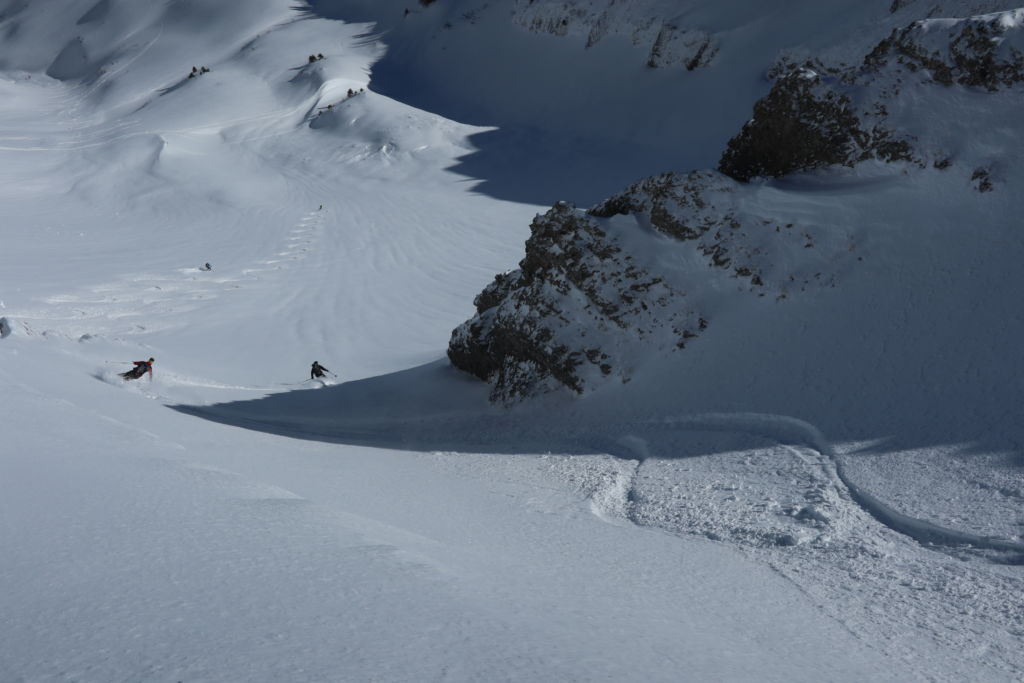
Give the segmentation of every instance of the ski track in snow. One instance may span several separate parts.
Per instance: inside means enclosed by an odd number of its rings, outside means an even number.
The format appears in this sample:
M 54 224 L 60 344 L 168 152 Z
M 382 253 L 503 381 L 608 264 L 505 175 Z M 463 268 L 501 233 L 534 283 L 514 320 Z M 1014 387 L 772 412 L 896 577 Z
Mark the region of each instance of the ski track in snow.
M 749 413 L 745 414 L 711 414 L 663 419 L 663 424 L 701 430 L 739 431 L 772 438 L 783 444 L 797 443 L 804 448 L 790 446 L 790 450 L 805 463 L 822 471 L 825 477 L 839 492 L 840 497 L 856 503 L 879 522 L 892 530 L 910 537 L 925 546 L 941 546 L 950 548 L 991 550 L 1011 554 L 1005 561 L 1012 564 L 1024 564 L 1024 543 L 982 536 L 943 527 L 900 513 L 851 481 L 844 471 L 842 461 L 831 444 L 818 428 L 802 420 L 788 416 Z
M 565 465 L 580 482 L 591 512 L 606 522 L 660 528 L 676 533 L 698 533 L 717 541 L 728 541 L 749 552 L 769 554 L 766 561 L 828 610 L 831 594 L 820 593 L 820 587 L 842 579 L 805 576 L 805 559 L 793 552 L 820 552 L 837 537 L 857 548 L 853 561 L 843 570 L 865 582 L 877 582 L 886 560 L 872 557 L 881 536 L 871 528 L 872 520 L 929 548 L 945 550 L 958 557 L 980 552 L 1002 564 L 1020 564 L 1024 555 L 1024 544 L 961 532 L 903 515 L 848 478 L 840 457 L 826 437 L 812 424 L 787 416 L 744 413 L 667 417 L 644 424 L 618 425 L 619 435 L 607 451 L 616 461 L 580 470 L 579 460 Z M 324 212 L 316 210 L 307 212 L 251 263 L 223 272 L 215 265 L 210 273 L 186 266 L 173 273 L 136 273 L 77 292 L 48 297 L 45 309 L 10 311 L 11 320 L 73 339 L 80 335 L 109 336 L 116 340 L 154 329 L 154 319 L 169 327 L 176 315 L 191 312 L 233 290 L 272 285 L 292 266 L 309 256 L 322 236 Z M 760 477 L 768 467 L 778 467 L 783 479 L 797 481 L 798 497 L 785 502 L 769 498 L 750 507 L 748 514 L 729 507 L 743 502 L 743 484 L 706 483 L 704 493 L 717 497 L 680 512 L 649 483 L 650 472 L 660 460 L 637 433 L 665 431 L 743 433 L 776 441 L 793 462 L 774 466 L 771 454 L 747 455 Z M 940 597 L 959 586 L 963 578 L 937 578 L 932 586 L 914 575 L 935 578 L 936 571 L 927 558 L 906 561 L 896 575 L 897 587 L 915 592 L 934 591 Z M 162 376 L 169 385 L 224 390 L 275 391 L 284 386 L 252 387 L 165 372 Z M 850 614 L 834 608 L 835 619 L 856 634 L 868 636 L 870 617 L 851 619 Z M 909 599 L 904 607 L 937 633 L 946 614 L 921 614 L 919 604 Z M 1022 633 L 1012 604 L 1004 609 L 1005 632 L 1011 639 Z M 993 605 L 1008 586 L 997 582 L 994 594 L 983 595 L 983 605 Z M 146 386 L 129 386 L 148 398 L 171 402 Z M 265 495 L 254 492 L 253 497 L 300 499 L 294 493 L 268 491 Z M 684 479 L 674 479 L 673 492 L 685 492 L 693 486 Z M 394 259 L 398 256 L 385 250 L 375 252 L 375 258 Z M 903 623 L 887 616 L 894 634 Z M 111 372 L 100 378 L 121 385 Z M 888 589 L 875 583 L 878 592 Z
M 323 211 L 312 210 L 289 229 L 281 241 L 268 256 L 249 265 L 222 270 L 216 264 L 211 271 L 201 271 L 198 266 L 182 267 L 175 272 L 147 272 L 127 274 L 114 281 L 94 285 L 85 291 L 50 296 L 43 301 L 44 307 L 8 311 L 7 318 L 21 322 L 28 333 L 58 334 L 70 339 L 108 337 L 121 342 L 125 337 L 174 327 L 178 316 L 195 311 L 232 291 L 257 286 L 270 286 L 290 268 L 309 256 L 315 249 L 323 231 Z M 246 388 L 193 379 L 195 387 Z
M 913 661 L 913 629 L 927 630 L 938 644 L 966 655 L 941 675 L 959 679 L 972 676 L 970 667 L 981 660 L 997 679 L 1015 679 L 1022 674 L 1017 653 L 1019 640 L 1024 634 L 1024 598 L 1018 593 L 1015 566 L 1021 564 L 1021 544 L 948 529 L 899 513 L 843 476 L 841 458 L 817 427 L 788 416 L 749 413 L 697 415 L 656 420 L 638 432 L 650 435 L 661 429 L 722 434 L 745 433 L 778 444 L 691 456 L 682 452 L 678 458 L 652 456 L 646 439 L 631 434 L 615 440 L 615 447 L 604 449 L 612 459 L 568 457 L 562 477 L 580 487 L 595 515 L 613 524 L 629 523 L 675 534 L 698 535 L 729 544 L 776 569 L 856 637 L 872 642 L 888 656 Z M 948 628 L 953 622 L 967 626 L 957 630 Z
M 1011 680 L 1021 677 L 1019 639 L 1024 636 L 1024 613 L 1016 580 L 1003 565 L 1024 564 L 1024 544 L 959 531 L 902 514 L 848 477 L 840 454 L 815 425 L 782 415 L 740 413 L 668 417 L 647 423 L 590 426 L 599 434 L 569 435 L 580 443 L 601 442 L 607 453 L 590 456 L 493 457 L 454 452 L 437 454 L 438 468 L 460 471 L 477 465 L 492 485 L 495 471 L 504 468 L 515 474 L 533 466 L 545 471 L 530 484 L 546 493 L 564 494 L 551 480 L 567 481 L 579 496 L 526 501 L 527 506 L 563 505 L 562 515 L 579 499 L 586 511 L 613 525 L 658 528 L 674 534 L 698 534 L 730 544 L 768 564 L 791 581 L 850 632 L 914 666 L 916 628 L 965 660 L 985 660 L 986 670 Z M 57 336 L 70 340 L 98 337 L 138 347 L 140 335 L 175 330 L 205 316 L 207 308 L 233 295 L 259 299 L 274 288 L 293 297 L 312 281 L 288 282 L 289 272 L 324 246 L 326 212 L 313 209 L 283 228 L 242 263 L 213 264 L 213 272 L 200 272 L 195 264 L 150 272 L 137 272 L 42 298 L 40 304 L 2 311 L 19 336 Z M 152 131 L 138 121 L 103 123 L 87 114 L 83 100 L 146 53 L 164 33 L 160 30 L 133 57 L 86 89 L 47 89 L 45 105 L 63 125 L 58 135 L 30 118 L 17 122 L 18 134 L 0 134 L 0 151 L 59 154 L 96 149 L 138 138 L 195 133 L 248 124 L 231 142 L 248 142 L 283 134 L 256 130 L 254 124 L 290 118 L 309 109 L 309 102 L 187 128 Z M 695 455 L 683 451 L 674 460 L 652 448 L 648 436 L 664 431 L 753 435 L 774 445 Z M 387 273 L 433 256 L 416 253 L 420 245 L 378 239 L 378 232 L 368 229 L 346 235 L 345 251 L 373 261 L 373 267 Z M 198 482 L 214 479 L 240 499 L 303 503 L 303 497 L 285 487 L 253 480 L 216 466 L 197 462 L 183 467 Z M 159 380 L 174 388 L 209 389 L 204 398 L 226 391 L 277 391 L 292 385 L 251 386 L 165 370 Z M 387 141 L 375 146 L 333 149 L 334 162 L 376 161 L 398 167 L 401 157 Z M 287 169 L 302 198 L 331 197 L 338 187 L 307 169 Z M 387 226 L 389 207 L 374 202 L 349 206 L 352 225 Z M 110 370 L 94 376 L 147 398 L 168 403 L 178 401 L 156 393 L 149 383 L 123 383 Z M 185 445 L 96 411 L 96 418 L 180 451 Z M 372 283 L 346 295 L 404 296 L 372 290 Z M 966 663 L 962 672 L 954 667 L 946 676 L 965 679 L 978 672 Z M 373 436 L 382 427 L 369 423 L 351 427 Z M 445 285 L 444 273 L 430 273 L 436 284 Z M 25 385 L 16 388 L 49 398 Z M 948 625 L 955 619 L 964 622 L 957 630 Z M 331 244 L 326 259 L 341 246 Z M 993 563 L 971 562 L 981 556 Z

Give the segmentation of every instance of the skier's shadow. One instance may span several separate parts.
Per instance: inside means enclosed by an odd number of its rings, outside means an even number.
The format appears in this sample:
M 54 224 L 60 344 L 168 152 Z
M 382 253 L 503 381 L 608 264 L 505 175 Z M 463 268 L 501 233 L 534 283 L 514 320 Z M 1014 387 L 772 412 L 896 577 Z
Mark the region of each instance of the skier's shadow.
M 224 424 L 301 439 L 406 450 L 519 453 L 557 452 L 562 453 L 591 453 L 608 450 L 580 435 L 567 432 L 564 421 L 530 407 L 507 408 L 491 405 L 487 399 L 489 386 L 450 366 L 445 359 L 394 373 L 313 390 L 296 390 L 255 399 L 203 406 L 185 405 L 170 406 L 181 412 Z

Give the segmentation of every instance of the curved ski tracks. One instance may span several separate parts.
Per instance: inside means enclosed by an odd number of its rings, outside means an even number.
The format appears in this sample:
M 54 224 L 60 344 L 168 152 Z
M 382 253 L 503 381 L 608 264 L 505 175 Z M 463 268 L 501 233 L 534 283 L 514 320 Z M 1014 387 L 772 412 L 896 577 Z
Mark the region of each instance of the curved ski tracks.
M 831 444 L 817 427 L 805 421 L 788 416 L 758 413 L 710 413 L 690 416 L 669 417 L 652 423 L 674 428 L 686 428 L 716 431 L 738 431 L 770 438 L 784 444 L 791 443 L 805 445 L 821 455 L 835 474 L 837 484 L 846 488 L 852 500 L 879 522 L 892 530 L 907 536 L 926 546 L 940 546 L 954 548 L 972 548 L 1019 554 L 1019 558 L 1013 564 L 1024 563 L 1024 543 L 978 535 L 939 526 L 927 521 L 915 518 L 897 511 L 857 485 L 847 476 L 843 464 Z

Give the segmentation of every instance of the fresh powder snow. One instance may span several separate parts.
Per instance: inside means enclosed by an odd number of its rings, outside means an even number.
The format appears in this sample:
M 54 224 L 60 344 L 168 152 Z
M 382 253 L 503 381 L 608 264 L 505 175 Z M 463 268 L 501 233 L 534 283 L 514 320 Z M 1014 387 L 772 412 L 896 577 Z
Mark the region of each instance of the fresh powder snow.
M 1024 445 L 1020 238 L 1020 84 L 992 93 L 956 83 L 937 94 L 904 75 L 887 113 L 925 144 L 928 164 L 867 162 L 749 183 L 726 181 L 735 211 L 799 219 L 819 245 L 791 263 L 760 241 L 753 246 L 778 273 L 829 270 L 828 280 L 784 299 L 742 292 L 736 277 L 704 274 L 685 250 L 634 214 L 599 219 L 622 251 L 665 268 L 674 286 L 710 311 L 709 328 L 681 350 L 619 343 L 627 368 L 580 397 L 563 388 L 510 405 L 488 401 L 490 387 L 446 360 L 451 331 L 474 316 L 474 297 L 499 274 L 518 268 L 533 218 L 559 200 L 587 208 L 656 173 L 711 169 L 771 86 L 771 67 L 816 58 L 824 67 L 854 69 L 879 42 L 916 21 L 930 49 L 941 53 L 965 17 L 1013 9 L 989 2 L 698 2 L 318 0 L 130 2 L 126 0 L 4 1 L 0 14 L 0 681 L 1010 681 L 1024 678 Z M 1022 22 L 1019 9 L 983 19 L 1006 32 L 998 53 L 1012 60 Z M 153 377 L 125 383 L 118 374 L 153 356 Z M 310 382 L 314 359 L 337 376 Z

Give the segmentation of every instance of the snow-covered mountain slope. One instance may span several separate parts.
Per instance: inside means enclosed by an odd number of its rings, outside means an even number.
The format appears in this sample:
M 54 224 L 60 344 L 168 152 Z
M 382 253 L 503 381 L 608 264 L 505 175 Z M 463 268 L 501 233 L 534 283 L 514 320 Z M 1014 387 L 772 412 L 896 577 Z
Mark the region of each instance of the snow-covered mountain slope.
M 578 392 L 594 389 L 610 376 L 628 382 L 639 365 L 673 348 L 683 348 L 734 302 L 720 292 L 731 289 L 780 302 L 820 285 L 837 289 L 837 297 L 861 298 L 863 293 L 840 282 L 846 271 L 865 271 L 891 285 L 915 270 L 923 280 L 937 265 L 913 259 L 917 242 L 945 240 L 932 229 L 960 206 L 989 213 L 971 237 L 987 231 L 995 241 L 1012 236 L 1020 201 L 1009 189 L 1022 170 L 1010 150 L 1022 132 L 1017 115 L 1023 78 L 1024 56 L 1018 46 L 1024 9 L 962 20 L 924 21 L 892 34 L 867 55 L 860 66 L 817 73 L 804 65 L 780 76 L 771 92 L 754 107 L 754 116 L 724 149 L 719 170 L 742 183 L 710 173 L 653 177 L 583 213 L 560 205 L 536 222 L 519 270 L 499 277 L 477 299 L 478 315 L 454 332 L 449 354 L 455 364 L 492 383 L 495 398 L 527 395 L 559 383 Z M 914 333 L 899 320 L 881 320 L 870 336 L 892 340 L 889 353 L 946 322 L 948 300 Z M 893 183 L 890 202 L 910 204 L 927 216 L 942 206 L 922 235 L 919 219 L 907 225 L 887 217 L 878 200 L 879 185 Z M 882 229 L 898 232 L 899 271 L 889 270 L 870 249 Z M 970 254 L 953 226 L 940 260 L 953 266 Z M 822 182 L 849 188 L 848 194 L 826 203 L 814 196 Z M 816 177 L 801 177 L 781 185 L 745 182 L 754 178 L 786 176 L 824 168 Z M 857 343 L 841 355 L 868 366 L 874 354 Z M 981 298 L 989 289 L 968 286 L 962 289 L 964 299 Z M 1011 263 L 1020 257 L 1013 239 L 1003 246 Z M 902 352 L 912 356 L 900 364 L 914 364 L 919 348 L 911 343 Z M 989 331 L 1013 337 L 1018 331 L 1010 325 Z M 871 195 L 871 202 L 858 209 L 859 195 Z M 939 193 L 923 199 L 913 188 Z M 840 304 L 843 311 L 857 307 L 852 301 Z M 621 214 L 631 220 L 608 221 Z
M 1012 282 L 1020 251 L 999 228 L 1013 219 L 1014 164 L 992 164 L 993 191 L 981 193 L 969 177 L 984 152 L 994 161 L 1018 125 L 982 98 L 1016 98 L 1015 86 L 990 93 L 914 80 L 907 91 L 940 87 L 987 127 L 982 137 L 958 136 L 932 117 L 954 162 L 947 170 L 879 164 L 749 185 L 698 167 L 712 167 L 771 85 L 762 75 L 780 60 L 867 50 L 934 7 L 923 3 L 618 3 L 574 3 L 582 22 L 564 33 L 531 30 L 536 17 L 556 17 L 568 3 L 354 2 L 44 2 L 0 2 L 0 430 L 0 679 L 55 681 L 166 680 L 1014 680 L 1022 675 L 1021 490 Z M 590 215 L 559 204 L 535 240 L 551 248 L 564 216 L 597 229 L 577 233 L 622 261 L 621 283 L 671 291 L 655 316 L 596 287 L 625 323 L 651 326 L 644 340 L 607 326 L 613 380 L 579 399 L 558 391 L 506 409 L 488 402 L 488 387 L 445 361 L 450 331 L 473 314 L 472 297 L 522 258 L 531 218 L 560 198 L 605 208 Z M 692 72 L 674 58 L 649 68 L 652 45 L 632 39 L 638 27 L 673 23 L 679 36 L 701 30 L 719 49 Z M 681 240 L 672 227 L 694 207 L 708 221 L 734 215 L 738 233 Z M 156 357 L 154 379 L 122 383 L 123 361 Z M 681 351 L 659 323 L 667 317 L 695 334 Z M 323 383 L 304 381 L 314 358 L 338 375 Z M 787 284 L 821 265 L 835 281 Z M 587 35 L 606 10 L 606 32 L 587 49 Z M 783 241 L 761 239 L 761 220 L 773 220 Z M 593 335 L 582 300 L 572 322 Z M 580 250 L 578 276 L 595 261 Z M 720 246 L 732 267 L 712 264 Z M 671 168 L 660 184 L 640 179 Z M 664 55 L 684 55 L 680 39 Z
M 610 391 L 609 414 L 619 415 L 624 404 L 645 415 L 671 402 L 684 412 L 744 410 L 754 414 L 781 413 L 809 420 L 833 440 L 886 438 L 894 448 L 918 449 L 922 444 L 969 443 L 1016 452 L 1024 442 L 1016 407 L 1024 396 L 1009 367 L 1015 367 L 1014 341 L 1024 332 L 1007 310 L 1022 255 L 1015 231 L 1021 201 L 1012 191 L 1023 171 L 1012 152 L 1019 135 L 1020 10 L 955 20 L 927 20 L 892 33 L 854 67 L 785 71 L 722 156 L 721 170 L 744 182 L 758 176 L 785 176 L 782 180 L 739 183 L 710 172 L 652 177 L 584 212 L 559 205 L 536 221 L 520 269 L 500 276 L 476 298 L 478 314 L 454 331 L 448 354 L 456 365 L 490 382 L 492 400 L 516 399 L 561 385 L 579 393 Z M 974 484 L 995 504 L 1015 495 L 1016 465 L 1013 457 Z M 933 481 L 904 483 L 920 499 Z M 1021 551 L 1012 525 L 999 531 L 1011 539 L 1010 552 Z M 966 525 L 988 525 L 976 516 Z
M 739 0 L 725 3 L 700 0 L 519 0 L 509 3 L 469 0 L 417 4 L 403 0 L 316 0 L 310 4 L 314 14 L 349 21 L 376 21 L 376 35 L 389 49 L 373 67 L 374 89 L 395 99 L 461 121 L 500 128 L 472 136 L 478 151 L 459 160 L 456 170 L 484 177 L 483 190 L 502 198 L 550 204 L 558 199 L 588 206 L 653 173 L 715 167 L 727 142 L 750 117 L 751 107 L 772 85 L 764 76 L 780 61 L 800 62 L 813 57 L 833 66 L 854 64 L 894 30 L 931 16 L 969 16 L 1007 8 L 994 1 L 897 2 L 890 0 L 801 0 L 779 4 Z M 695 58 L 702 67 L 686 69 Z

